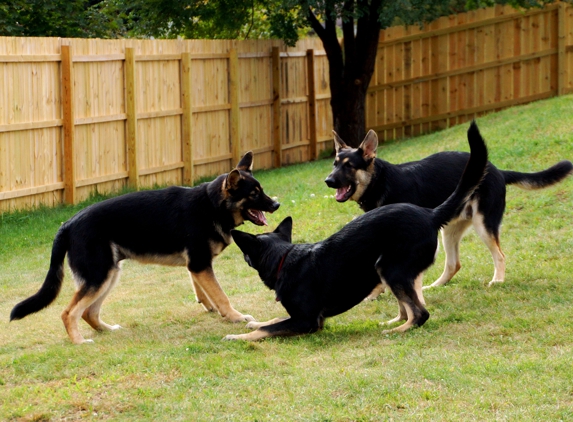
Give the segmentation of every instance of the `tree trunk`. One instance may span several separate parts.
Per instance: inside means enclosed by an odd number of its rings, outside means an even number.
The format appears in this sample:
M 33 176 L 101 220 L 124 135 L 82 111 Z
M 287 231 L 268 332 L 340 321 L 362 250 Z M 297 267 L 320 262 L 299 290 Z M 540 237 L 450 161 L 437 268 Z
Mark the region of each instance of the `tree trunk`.
M 334 19 L 334 14 L 327 10 L 324 28 L 310 9 L 308 12 L 308 20 L 322 42 L 328 57 L 331 95 L 331 103 L 334 129 L 349 146 L 355 147 L 359 146 L 365 135 L 365 105 L 367 90 L 374 70 L 380 29 L 380 25 L 377 12 L 380 6 L 380 0 L 372 0 L 368 6 L 368 0 L 349 0 L 343 5 L 347 12 L 352 12 L 354 8 L 360 6 L 363 11 L 365 6 L 369 8 L 369 13 L 362 15 L 356 22 L 351 18 L 347 18 L 342 22 L 343 38 L 343 49 L 336 35 L 336 23 Z
M 358 79 L 351 81 L 345 80 L 338 82 L 339 86 L 333 89 L 331 81 L 331 104 L 334 129 L 349 146 L 356 147 L 360 144 L 364 137 L 365 133 L 365 105 L 367 87 Z

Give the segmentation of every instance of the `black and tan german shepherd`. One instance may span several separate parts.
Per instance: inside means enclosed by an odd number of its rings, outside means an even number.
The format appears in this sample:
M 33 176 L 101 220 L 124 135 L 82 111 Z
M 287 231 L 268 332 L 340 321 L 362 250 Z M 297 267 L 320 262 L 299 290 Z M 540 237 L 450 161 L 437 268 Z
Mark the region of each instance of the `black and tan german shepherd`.
M 231 230 L 247 220 L 257 225 L 267 225 L 263 211 L 273 213 L 280 205 L 264 193 L 262 187 L 252 174 L 253 153 L 249 151 L 230 173 L 221 175 L 211 182 L 193 188 L 171 187 L 162 190 L 136 192 L 103 201 L 85 208 L 61 226 L 54 240 L 49 271 L 43 284 L 37 293 L 16 305 L 11 312 L 10 320 L 17 320 L 46 307 L 56 299 L 64 278 L 63 262 L 66 255 L 76 283 L 76 292 L 67 308 L 62 313 L 63 322 L 72 342 L 76 344 L 93 341 L 84 339 L 77 326 L 80 316 L 96 330 L 115 330 L 121 326 L 105 324 L 100 318 L 100 307 L 118 280 L 123 259 L 133 259 L 141 262 L 188 267 L 197 300 L 209 311 L 218 311 L 221 316 L 233 322 L 254 321 L 253 317 L 242 314 L 233 308 L 215 277 L 212 266 L 213 259 L 232 242 Z
M 406 320 L 404 324 L 388 332 L 402 332 L 413 326 L 422 326 L 429 317 L 422 293 L 422 274 L 434 261 L 437 248 L 438 231 L 453 218 L 471 206 L 472 193 L 483 178 L 487 160 L 487 149 L 476 125 L 472 124 L 468 132 L 471 154 L 459 183 L 453 194 L 434 210 L 406 203 L 395 204 L 377 208 L 358 217 L 324 241 L 313 244 L 291 244 L 292 220 L 288 216 L 273 232 L 256 236 L 236 230 L 230 232 L 249 265 L 257 270 L 262 281 L 276 292 L 276 297 L 289 313 L 289 318 L 279 318 L 263 323 L 249 322 L 246 327 L 257 329 L 247 334 L 225 336 L 226 340 L 258 340 L 267 337 L 293 335 L 315 332 L 323 327 L 324 319 L 344 312 L 361 302 L 381 280 L 393 293 L 399 302 L 399 315 L 388 323 Z
M 354 199 L 365 212 L 387 204 L 407 202 L 423 207 L 434 208 L 443 202 L 454 190 L 468 158 L 468 153 L 460 152 L 442 152 L 431 155 L 421 160 L 395 165 L 375 157 L 378 141 L 376 133 L 370 130 L 359 148 L 349 148 L 338 135 L 334 133 L 336 154 L 333 172 L 324 180 L 328 186 L 336 189 L 336 201 L 341 202 Z M 442 241 L 446 256 L 444 271 L 437 280 L 424 288 L 445 285 L 461 268 L 459 256 L 459 244 L 466 230 L 472 225 L 491 253 L 495 269 L 493 277 L 489 285 L 505 280 L 505 257 L 500 247 L 500 228 L 505 208 L 506 185 L 515 185 L 525 189 L 540 189 L 554 184 L 565 178 L 573 169 L 571 162 L 564 160 L 543 171 L 535 173 L 527 173 L 499 170 L 489 162 L 487 166 L 487 174 L 477 190 L 471 205 L 466 211 L 450 221 L 442 230 Z M 381 289 L 377 290 L 368 298 L 374 298 Z

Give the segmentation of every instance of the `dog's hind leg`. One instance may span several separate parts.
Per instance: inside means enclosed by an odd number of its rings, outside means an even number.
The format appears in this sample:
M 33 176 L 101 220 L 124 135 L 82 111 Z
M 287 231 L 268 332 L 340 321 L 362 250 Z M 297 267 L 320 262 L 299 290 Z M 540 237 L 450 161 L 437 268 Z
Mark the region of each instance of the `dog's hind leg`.
M 400 321 L 404 321 L 408 319 L 408 315 L 406 309 L 401 301 L 398 301 L 399 307 L 399 311 L 398 315 L 394 318 L 385 322 L 382 322 L 381 325 L 390 325 Z
M 474 215 L 473 223 L 475 230 L 479 236 L 486 245 L 491 253 L 495 268 L 493 277 L 488 286 L 490 286 L 496 283 L 504 282 L 505 276 L 505 256 L 500 247 L 499 238 L 499 223 L 495 229 L 491 230 L 486 227 L 483 216 L 480 214 Z
M 191 272 L 192 278 L 198 285 L 203 292 L 208 298 L 210 302 L 219 313 L 223 317 L 232 322 L 245 322 L 254 321 L 253 317 L 249 315 L 243 315 L 232 307 L 228 298 L 219 284 L 211 267 L 209 267 L 204 270 L 199 272 Z
M 442 236 L 442 241 L 446 257 L 444 269 L 440 277 L 429 286 L 424 286 L 424 289 L 441 286 L 449 282 L 461 267 L 459 256 L 459 244 L 464 234 L 471 224 L 471 220 L 459 219 L 449 223 L 448 225 L 443 228 L 441 232 Z
M 414 326 L 420 327 L 426 322 L 429 317 L 429 313 L 421 304 L 417 304 L 413 301 L 408 299 L 404 300 L 398 299 L 401 309 L 404 308 L 407 314 L 407 319 L 405 323 L 399 326 L 382 332 L 384 334 L 399 332 L 404 332 Z
M 426 305 L 425 298 L 424 300 L 423 293 L 423 273 L 420 273 L 416 278 L 414 282 L 414 289 L 416 294 L 417 294 L 419 302 L 424 306 Z
M 121 325 L 110 325 L 102 321 L 100 317 L 100 312 L 102 303 L 117 283 L 120 275 L 121 269 L 118 267 L 110 270 L 108 278 L 100 290 L 101 292 L 100 296 L 83 312 L 82 317 L 91 327 L 98 331 L 113 331 L 121 328 Z
M 429 317 L 429 313 L 425 308 L 418 293 L 421 286 L 421 273 L 413 280 L 398 280 L 386 279 L 391 290 L 397 299 L 400 307 L 400 316 L 388 323 L 391 323 L 406 319 L 405 323 L 393 329 L 383 331 L 383 334 L 398 332 L 403 332 L 414 326 L 421 326 L 426 322 Z
M 74 344 L 79 344 L 89 342 L 93 342 L 93 340 L 85 339 L 80 333 L 78 325 L 79 320 L 90 306 L 98 301 L 102 295 L 105 297 L 115 277 L 110 277 L 97 288 L 89 287 L 89 284 L 83 282 L 78 275 L 74 275 L 78 288 L 67 308 L 62 312 L 61 317 L 67 332 L 70 338 Z M 96 307 L 99 313 L 100 302 Z M 96 327 L 99 324 L 95 323 Z
M 406 310 L 402 303 L 399 300 L 399 311 L 398 316 L 388 321 L 381 323 L 381 325 L 387 324 L 389 325 L 399 321 L 406 320 L 408 318 Z M 377 260 L 375 264 L 375 268 L 382 282 L 373 290 L 376 290 L 381 285 L 384 290 L 387 285 L 383 275 L 382 256 L 380 256 Z

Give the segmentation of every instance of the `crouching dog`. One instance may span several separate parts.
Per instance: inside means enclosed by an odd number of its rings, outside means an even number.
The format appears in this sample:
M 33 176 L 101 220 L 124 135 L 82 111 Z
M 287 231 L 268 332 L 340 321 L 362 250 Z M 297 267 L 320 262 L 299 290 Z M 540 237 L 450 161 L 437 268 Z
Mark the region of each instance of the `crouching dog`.
M 488 157 L 487 148 L 474 121 L 467 132 L 471 152 L 466 166 L 455 190 L 443 203 L 434 209 L 426 208 L 406 203 L 393 204 L 374 209 L 356 218 L 326 240 L 313 244 L 292 244 L 292 220 L 289 216 L 271 233 L 253 235 L 236 230 L 230 231 L 247 263 L 257 271 L 265 285 L 276 292 L 276 296 L 290 316 L 286 318 L 277 318 L 263 323 L 249 322 L 246 328 L 255 329 L 252 333 L 225 336 L 225 340 L 257 340 L 274 336 L 284 336 L 311 333 L 323 328 L 325 318 L 343 313 L 359 303 L 381 282 L 390 289 L 398 301 L 400 314 L 390 322 L 406 321 L 402 325 L 384 332 L 402 332 L 413 326 L 422 326 L 429 317 L 422 292 L 422 274 L 434 262 L 439 230 L 464 210 L 484 176 Z

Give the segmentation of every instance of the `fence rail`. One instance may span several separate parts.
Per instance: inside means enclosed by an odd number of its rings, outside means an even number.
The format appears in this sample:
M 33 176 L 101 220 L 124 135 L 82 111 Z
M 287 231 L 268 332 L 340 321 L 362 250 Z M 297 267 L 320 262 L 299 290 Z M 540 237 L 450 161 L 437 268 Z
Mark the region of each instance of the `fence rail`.
M 276 41 L 136 40 L 95 40 L 44 38 L 0 38 L 0 78 L 3 94 L 0 98 L 0 211 L 84 200 L 92 191 L 109 192 L 127 185 L 138 187 L 171 184 L 189 184 L 196 179 L 229 171 L 247 149 L 255 151 L 255 168 L 267 168 L 311 160 L 330 145 L 332 122 L 327 58 L 319 40 L 304 40 L 291 49 Z M 381 32 L 375 71 L 368 92 L 366 108 L 367 128 L 374 128 L 383 140 L 412 136 L 458 124 L 485 113 L 510 106 L 573 92 L 573 6 L 558 2 L 543 9 L 524 12 L 501 6 L 439 19 L 423 29 L 416 27 L 394 27 Z

